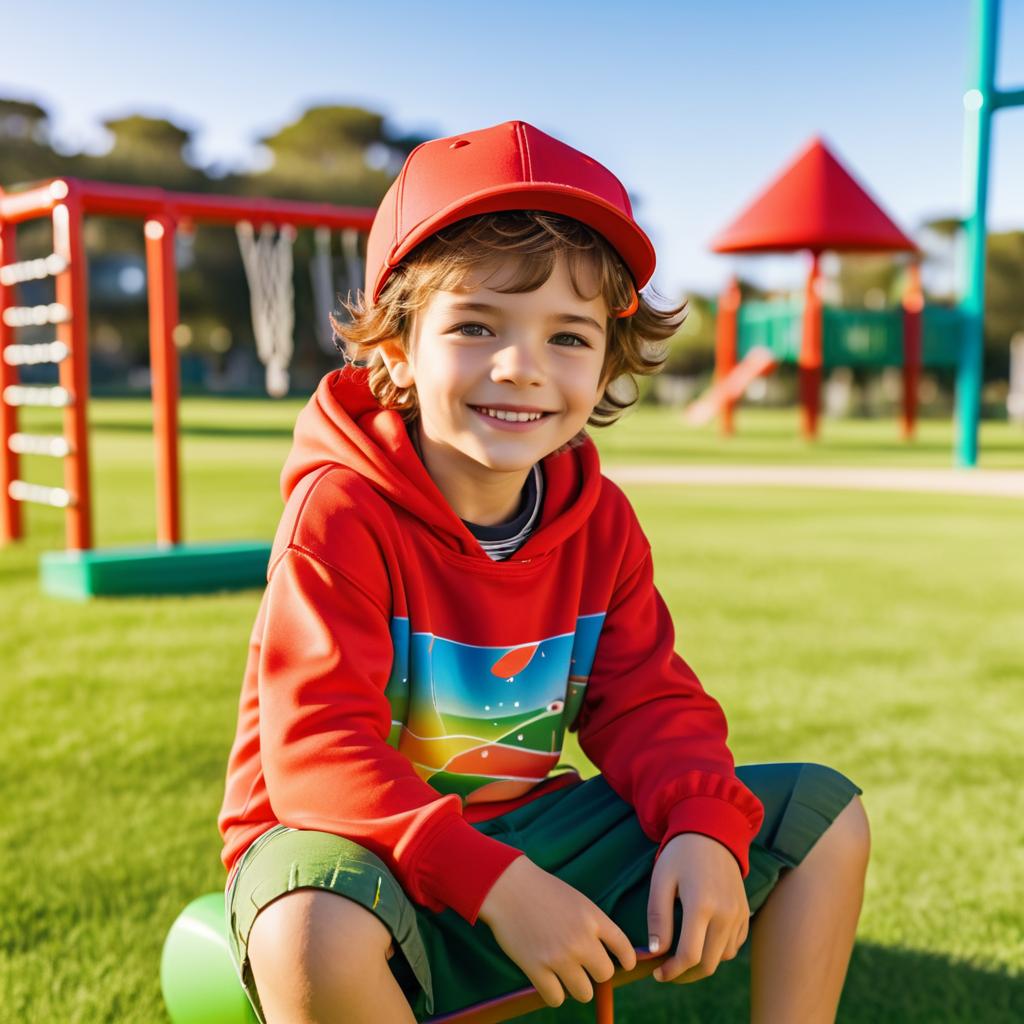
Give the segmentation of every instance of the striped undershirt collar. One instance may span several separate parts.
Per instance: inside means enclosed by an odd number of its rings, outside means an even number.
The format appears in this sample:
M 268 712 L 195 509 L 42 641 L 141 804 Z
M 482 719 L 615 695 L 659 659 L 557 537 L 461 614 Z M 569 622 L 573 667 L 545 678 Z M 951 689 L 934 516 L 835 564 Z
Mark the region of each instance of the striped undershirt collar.
M 539 461 L 532 466 L 523 489 L 520 510 L 513 519 L 505 523 L 487 526 L 461 520 L 477 540 L 483 550 L 494 561 L 505 560 L 518 550 L 537 526 L 542 508 L 545 480 Z M 419 441 L 418 422 L 409 432 L 414 449 L 422 462 L 423 456 Z
M 520 510 L 513 519 L 505 523 L 487 526 L 462 520 L 464 524 L 475 537 L 486 554 L 494 561 L 505 560 L 518 550 L 536 528 L 539 521 L 544 491 L 544 476 L 539 463 L 534 463 L 522 492 L 523 497 Z

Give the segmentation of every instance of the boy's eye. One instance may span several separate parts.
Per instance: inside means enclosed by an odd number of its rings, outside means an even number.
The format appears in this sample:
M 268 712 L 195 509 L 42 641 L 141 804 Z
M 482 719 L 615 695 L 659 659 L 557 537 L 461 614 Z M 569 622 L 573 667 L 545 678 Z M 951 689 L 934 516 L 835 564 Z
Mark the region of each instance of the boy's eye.
M 483 325 L 478 323 L 465 323 L 454 327 L 453 331 L 460 333 L 468 329 L 478 328 L 482 331 L 489 331 L 489 329 Z M 588 343 L 581 337 L 570 333 L 562 333 L 554 336 L 556 338 L 568 338 L 577 342 L 584 347 L 590 347 Z M 463 334 L 464 337 L 482 337 L 482 334 L 474 332 L 467 334 Z M 577 347 L 574 344 L 567 347 Z
M 468 328 L 479 328 L 484 331 L 489 330 L 483 325 L 476 323 L 468 323 L 459 325 L 452 329 L 457 332 L 461 332 Z M 480 337 L 483 336 L 473 332 L 472 334 L 463 336 Z

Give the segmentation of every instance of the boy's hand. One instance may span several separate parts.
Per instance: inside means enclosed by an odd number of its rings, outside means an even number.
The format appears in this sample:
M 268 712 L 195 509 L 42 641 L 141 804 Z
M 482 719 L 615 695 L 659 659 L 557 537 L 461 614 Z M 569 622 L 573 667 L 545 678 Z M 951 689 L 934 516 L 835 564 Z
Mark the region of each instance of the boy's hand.
M 594 993 L 591 980 L 606 981 L 612 977 L 616 968 L 605 947 L 611 950 L 626 969 L 636 967 L 636 953 L 628 937 L 597 905 L 573 887 L 537 866 L 524 855 L 514 860 L 502 874 L 487 895 L 478 916 L 488 924 L 501 948 L 522 969 L 549 1007 L 561 1006 L 565 998 L 562 987 L 577 1000 L 589 1003 Z
M 682 930 L 676 953 L 661 964 L 654 972 L 655 979 L 685 984 L 713 975 L 721 960 L 733 959 L 747 937 L 750 915 L 740 868 L 733 854 L 718 841 L 698 833 L 682 833 L 668 842 L 654 866 L 648 908 L 651 952 L 668 952 L 673 938 L 674 906 L 677 890 L 683 906 Z

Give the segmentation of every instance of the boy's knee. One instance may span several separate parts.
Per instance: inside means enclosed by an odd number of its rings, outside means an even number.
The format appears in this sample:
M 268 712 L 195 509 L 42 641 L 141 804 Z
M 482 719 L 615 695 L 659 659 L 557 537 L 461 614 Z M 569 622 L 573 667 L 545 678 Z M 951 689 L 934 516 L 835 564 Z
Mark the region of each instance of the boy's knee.
M 871 835 L 867 814 L 859 795 L 855 794 L 833 823 L 837 841 L 841 842 L 846 853 L 851 857 L 867 861 L 870 855 Z
M 312 1013 L 319 1008 L 333 1004 L 342 992 L 374 975 L 377 965 L 394 953 L 389 929 L 378 917 L 355 901 L 326 890 L 305 888 L 295 890 L 276 899 L 259 912 L 251 928 L 247 949 L 252 974 L 269 1019 L 273 1019 L 271 1007 L 278 1007 L 279 1020 L 287 1014 Z
M 828 845 L 833 844 L 841 848 L 843 852 L 867 860 L 870 852 L 870 828 L 865 808 L 857 792 L 852 797 L 834 819 L 822 838 L 828 837 Z M 802 765 L 800 779 L 813 790 L 817 787 L 833 786 L 840 782 L 844 787 L 853 785 L 852 780 L 831 766 L 813 762 Z

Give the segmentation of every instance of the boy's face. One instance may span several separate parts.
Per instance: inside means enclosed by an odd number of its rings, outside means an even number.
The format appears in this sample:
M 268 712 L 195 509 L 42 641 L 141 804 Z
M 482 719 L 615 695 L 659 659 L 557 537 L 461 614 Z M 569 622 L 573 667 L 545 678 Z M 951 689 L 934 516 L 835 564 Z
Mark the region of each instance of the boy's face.
M 531 466 L 572 438 L 585 425 L 604 390 L 601 372 L 605 356 L 608 310 L 602 295 L 582 300 L 574 291 L 564 257 L 559 257 L 548 281 L 532 292 L 506 293 L 494 289 L 508 281 L 507 262 L 473 271 L 458 291 L 435 291 L 416 318 L 409 356 L 394 339 L 381 344 L 383 358 L 395 383 L 402 388 L 415 383 L 420 411 L 420 440 L 428 470 L 457 489 L 457 476 L 496 486 L 502 477 L 517 494 Z M 525 407 L 545 413 L 531 422 L 504 422 L 482 411 L 497 406 Z M 597 292 L 597 280 L 580 281 L 584 292 Z M 491 308 L 464 308 L 469 304 L 482 304 Z

